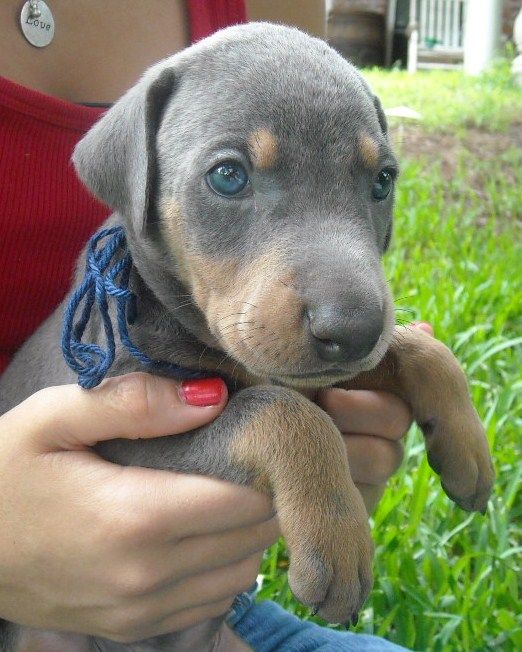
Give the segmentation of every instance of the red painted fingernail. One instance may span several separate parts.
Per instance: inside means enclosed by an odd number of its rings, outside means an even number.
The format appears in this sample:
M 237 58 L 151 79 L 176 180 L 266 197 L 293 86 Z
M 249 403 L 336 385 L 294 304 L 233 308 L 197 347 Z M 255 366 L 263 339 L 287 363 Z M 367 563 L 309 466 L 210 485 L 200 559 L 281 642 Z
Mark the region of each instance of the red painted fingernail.
M 226 385 L 221 378 L 206 378 L 204 379 L 186 380 L 181 383 L 179 390 L 180 396 L 183 402 L 189 405 L 201 407 L 218 405 L 223 399 L 227 390 Z

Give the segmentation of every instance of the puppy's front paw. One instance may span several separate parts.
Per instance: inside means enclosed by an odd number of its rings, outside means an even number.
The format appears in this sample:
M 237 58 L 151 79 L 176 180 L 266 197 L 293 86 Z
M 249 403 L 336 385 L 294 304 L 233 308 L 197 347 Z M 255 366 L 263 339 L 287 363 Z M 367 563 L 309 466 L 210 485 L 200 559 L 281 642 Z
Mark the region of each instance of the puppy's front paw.
M 495 477 L 492 461 L 484 429 L 474 410 L 465 416 L 461 413 L 446 417 L 436 417 L 421 426 L 425 434 L 430 466 L 441 476 L 441 484 L 446 494 L 457 504 L 466 511 L 478 511 L 485 514 Z
M 366 513 L 363 506 L 361 513 L 351 514 L 333 521 L 325 528 L 311 528 L 314 532 L 311 537 L 304 524 L 300 540 L 296 546 L 291 546 L 289 541 L 290 555 L 289 584 L 296 598 L 330 623 L 345 623 L 356 622 L 358 613 L 367 597 L 373 584 L 372 573 L 373 543 L 370 536 Z

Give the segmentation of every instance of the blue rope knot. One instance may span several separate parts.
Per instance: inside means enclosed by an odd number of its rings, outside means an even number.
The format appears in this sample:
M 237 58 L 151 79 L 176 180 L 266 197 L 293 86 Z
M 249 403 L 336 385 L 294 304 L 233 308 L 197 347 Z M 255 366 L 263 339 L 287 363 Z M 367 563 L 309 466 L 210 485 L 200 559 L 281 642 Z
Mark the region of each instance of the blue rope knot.
M 69 367 L 78 374 L 78 384 L 82 387 L 88 389 L 95 387 L 103 380 L 115 360 L 115 340 L 113 327 L 109 312 L 109 300 L 112 296 L 116 303 L 117 327 L 121 343 L 140 363 L 152 369 L 158 369 L 178 378 L 197 378 L 208 377 L 207 373 L 188 369 L 169 362 L 153 360 L 137 348 L 129 337 L 128 324 L 129 315 L 135 314 L 136 298 L 134 294 L 128 287 L 132 263 L 132 259 L 127 247 L 125 232 L 121 225 L 100 230 L 89 241 L 86 258 L 86 271 L 83 281 L 73 293 L 66 308 L 64 317 L 61 343 L 63 355 Z M 102 319 L 107 347 L 103 349 L 99 344 L 82 342 L 82 338 L 90 318 L 95 305 Z M 83 301 L 83 308 L 79 318 L 75 324 L 76 315 Z

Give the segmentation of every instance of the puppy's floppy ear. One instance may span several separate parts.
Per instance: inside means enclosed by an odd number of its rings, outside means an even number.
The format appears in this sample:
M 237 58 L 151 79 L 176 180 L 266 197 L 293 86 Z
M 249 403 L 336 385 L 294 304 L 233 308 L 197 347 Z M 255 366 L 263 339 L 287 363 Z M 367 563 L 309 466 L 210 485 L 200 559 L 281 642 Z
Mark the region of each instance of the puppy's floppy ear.
M 173 66 L 165 62 L 150 69 L 139 82 L 124 95 L 85 136 L 76 146 L 73 156 L 73 163 L 80 178 L 96 197 L 132 222 L 132 227 L 138 235 L 154 219 L 157 169 L 156 148 L 156 136 L 166 104 L 176 87 L 176 76 Z
M 380 101 L 377 96 L 373 95 L 372 97 L 374 106 L 376 110 L 379 123 L 383 134 L 387 135 L 388 131 L 388 127 L 386 117 Z
M 361 77 L 362 84 L 372 102 L 374 107 L 376 111 L 377 117 L 382 132 L 386 137 L 388 134 L 388 127 L 386 117 L 380 101 L 378 97 L 374 94 L 369 85 L 364 78 Z

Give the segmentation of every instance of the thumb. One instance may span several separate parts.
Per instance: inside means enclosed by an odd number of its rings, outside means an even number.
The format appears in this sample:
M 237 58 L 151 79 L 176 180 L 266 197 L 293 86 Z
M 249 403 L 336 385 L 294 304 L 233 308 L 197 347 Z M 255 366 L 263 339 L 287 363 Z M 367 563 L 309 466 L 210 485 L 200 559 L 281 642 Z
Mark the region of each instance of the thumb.
M 108 379 L 93 390 L 85 390 L 76 385 L 67 385 L 52 387 L 37 392 L 4 416 L 9 418 L 15 431 L 28 433 L 31 440 L 42 450 L 79 450 L 103 440 L 118 438 L 137 439 L 182 433 L 210 422 L 220 414 L 227 400 L 227 389 L 225 383 L 218 378 L 185 381 L 181 382 L 138 372 Z

